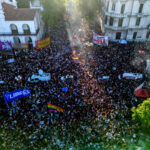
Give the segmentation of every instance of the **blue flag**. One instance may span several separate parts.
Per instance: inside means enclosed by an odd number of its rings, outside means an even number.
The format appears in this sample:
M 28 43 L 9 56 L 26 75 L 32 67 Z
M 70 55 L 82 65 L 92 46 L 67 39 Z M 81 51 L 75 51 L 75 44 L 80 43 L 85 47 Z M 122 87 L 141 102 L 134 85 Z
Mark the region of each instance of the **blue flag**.
M 67 92 L 68 91 L 68 87 L 63 87 L 62 90 L 63 92 Z
M 31 96 L 30 90 L 26 89 L 19 89 L 21 90 L 17 90 L 12 92 L 5 93 L 3 94 L 4 98 L 7 103 L 15 100 L 21 98 Z

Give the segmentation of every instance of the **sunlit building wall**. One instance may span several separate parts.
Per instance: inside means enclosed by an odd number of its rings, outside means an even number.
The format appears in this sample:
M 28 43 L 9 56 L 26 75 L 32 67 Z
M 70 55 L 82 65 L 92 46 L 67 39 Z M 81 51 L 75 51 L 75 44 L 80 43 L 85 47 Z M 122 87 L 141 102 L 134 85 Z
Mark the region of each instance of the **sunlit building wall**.
M 102 4 L 100 23 L 101 21 L 101 29 L 104 34 L 108 36 L 112 40 L 117 40 L 122 39 L 140 41 L 150 41 L 150 0 L 101 0 L 101 6 Z
M 16 0 L 0 0 L 0 41 L 9 41 L 15 45 L 23 43 L 27 43 L 25 44 L 31 43 L 35 48 L 35 42 L 36 40 L 40 40 L 43 37 L 44 33 L 44 24 L 41 18 L 40 11 L 39 9 L 23 8 L 17 8 L 17 5 Z

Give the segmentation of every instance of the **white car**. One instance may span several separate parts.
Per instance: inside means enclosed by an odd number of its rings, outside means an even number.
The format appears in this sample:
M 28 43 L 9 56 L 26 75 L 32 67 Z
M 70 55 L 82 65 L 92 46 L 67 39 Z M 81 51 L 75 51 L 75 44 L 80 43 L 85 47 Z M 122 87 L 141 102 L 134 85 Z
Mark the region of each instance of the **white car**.
M 28 82 L 32 82 L 45 81 L 49 81 L 51 77 L 50 74 L 51 73 L 45 73 L 41 75 L 32 75 L 29 79 L 28 77 Z

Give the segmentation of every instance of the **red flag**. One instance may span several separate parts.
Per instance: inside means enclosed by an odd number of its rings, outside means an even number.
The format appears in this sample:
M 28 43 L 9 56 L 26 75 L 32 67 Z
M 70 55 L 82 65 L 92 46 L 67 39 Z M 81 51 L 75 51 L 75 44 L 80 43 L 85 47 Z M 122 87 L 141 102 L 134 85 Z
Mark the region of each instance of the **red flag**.
M 148 98 L 149 96 L 148 91 L 145 89 L 140 89 L 135 91 L 136 95 L 136 97 L 144 98 Z

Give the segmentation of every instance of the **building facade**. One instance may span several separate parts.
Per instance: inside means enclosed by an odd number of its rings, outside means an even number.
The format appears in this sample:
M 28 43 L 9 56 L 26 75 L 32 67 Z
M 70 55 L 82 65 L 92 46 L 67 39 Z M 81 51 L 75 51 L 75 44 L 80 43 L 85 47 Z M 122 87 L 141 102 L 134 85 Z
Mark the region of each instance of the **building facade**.
M 40 11 L 39 9 L 23 8 L 17 8 L 17 5 L 16 0 L 0 0 L 0 41 L 8 41 L 15 45 L 23 43 L 29 44 L 29 43 L 33 45 L 34 48 L 35 46 L 35 42 L 36 40 L 40 40 L 43 36 L 44 32 L 44 24 L 41 18 Z
M 105 0 L 101 0 L 102 7 L 101 12 L 100 22 L 101 28 L 102 33 L 106 35 L 111 39 L 109 40 L 118 40 L 123 39 L 131 41 L 133 40 L 138 41 L 150 41 L 150 0 Z

